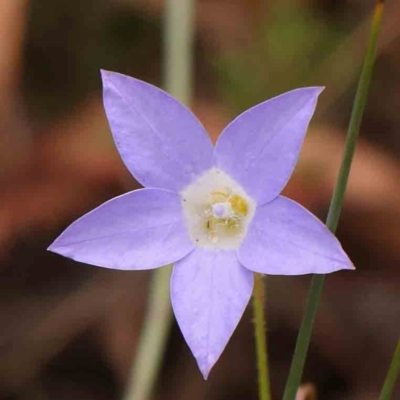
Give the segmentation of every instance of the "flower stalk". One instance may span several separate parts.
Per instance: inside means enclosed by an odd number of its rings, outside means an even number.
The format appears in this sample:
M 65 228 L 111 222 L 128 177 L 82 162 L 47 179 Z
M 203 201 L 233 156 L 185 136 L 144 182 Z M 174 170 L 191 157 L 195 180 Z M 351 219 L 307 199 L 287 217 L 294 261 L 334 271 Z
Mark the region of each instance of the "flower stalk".
M 360 127 L 368 95 L 374 64 L 376 57 L 378 40 L 384 8 L 384 0 L 378 0 L 375 9 L 373 17 L 369 41 L 358 85 L 346 138 L 345 148 L 341 166 L 337 182 L 331 202 L 326 223 L 327 227 L 334 233 L 337 228 L 345 194 Z M 283 397 L 283 400 L 294 400 L 301 380 L 315 318 L 323 288 L 325 275 L 314 275 L 312 279 L 306 305 L 306 308 L 298 335 L 295 349 Z
M 396 381 L 400 372 L 400 338 L 396 348 L 385 380 L 379 400 L 390 400 L 395 386 Z
M 169 331 L 172 319 L 172 314 L 169 299 L 169 286 L 168 284 L 171 272 L 171 265 L 159 269 L 153 273 L 150 289 L 146 313 L 131 373 L 130 382 L 127 387 L 124 400 L 146 400 L 150 398 L 161 364 L 165 346 Z
M 124 398 L 126 400 L 148 400 L 151 396 L 161 365 L 172 320 L 172 311 L 169 298 L 169 284 L 172 264 L 154 271 L 151 283 L 147 309 L 139 342 L 132 368 L 131 375 Z M 187 0 L 183 3 L 179 0 L 166 0 L 165 5 L 164 58 L 164 81 L 166 90 L 177 99 L 186 104 L 190 102 L 192 87 L 192 65 L 193 53 L 192 49 L 193 35 L 193 13 L 194 7 L 193 0 Z
M 254 276 L 253 302 L 256 349 L 258 374 L 259 396 L 259 400 L 271 400 L 270 386 L 268 356 L 266 332 L 266 322 L 264 310 L 265 298 L 265 285 L 264 278 L 260 273 L 255 273 Z

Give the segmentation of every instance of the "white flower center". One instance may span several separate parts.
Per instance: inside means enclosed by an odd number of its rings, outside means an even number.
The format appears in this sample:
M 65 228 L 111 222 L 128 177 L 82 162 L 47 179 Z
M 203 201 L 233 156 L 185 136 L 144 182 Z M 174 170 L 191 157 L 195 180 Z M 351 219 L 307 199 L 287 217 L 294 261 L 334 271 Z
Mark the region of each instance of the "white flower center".
M 254 215 L 256 205 L 255 201 L 248 196 L 240 185 L 224 172 L 218 169 L 214 168 L 205 173 L 197 180 L 186 188 L 181 192 L 182 206 L 190 236 L 196 246 L 204 248 L 219 249 L 237 249 L 245 237 L 247 230 L 249 224 Z

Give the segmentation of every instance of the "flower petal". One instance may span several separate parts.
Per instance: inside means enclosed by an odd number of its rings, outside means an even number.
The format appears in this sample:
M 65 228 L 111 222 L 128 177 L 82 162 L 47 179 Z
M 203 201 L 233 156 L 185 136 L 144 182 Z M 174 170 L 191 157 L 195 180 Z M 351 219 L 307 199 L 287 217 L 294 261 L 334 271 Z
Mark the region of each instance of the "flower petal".
M 238 323 L 245 309 L 251 295 L 253 286 L 253 274 L 240 265 L 234 252 L 225 251 L 202 250 L 198 249 L 175 264 L 171 280 L 171 299 L 175 315 L 183 335 L 191 350 L 205 379 L 207 379 L 209 372 L 220 356 Z
M 217 166 L 229 174 L 242 185 L 249 195 L 261 205 L 275 198 L 281 191 L 289 179 L 299 155 L 301 147 L 307 128 L 316 106 L 318 96 L 324 88 L 311 87 L 291 91 L 260 104 L 248 110 L 239 116 L 227 126 L 220 136 L 215 149 L 215 158 Z
M 159 189 L 142 189 L 122 195 L 107 202 L 77 220 L 64 231 L 48 249 L 51 251 L 81 262 L 107 268 L 126 270 L 142 270 L 156 268 L 176 261 L 188 254 L 194 248 L 184 224 L 179 194 Z
M 146 187 L 157 187 L 179 191 L 190 183 L 198 176 L 211 167 L 213 163 L 213 147 L 209 136 L 195 116 L 179 102 L 163 91 L 145 82 L 120 74 L 102 70 L 104 106 L 117 148 L 126 166 L 139 182 Z
M 257 209 L 246 238 L 238 252 L 238 257 L 243 266 L 253 271 L 273 275 L 299 275 L 313 273 L 325 274 L 343 269 L 355 269 L 336 238 L 321 221 L 308 211 L 297 203 L 282 196 L 278 196 L 275 200 Z

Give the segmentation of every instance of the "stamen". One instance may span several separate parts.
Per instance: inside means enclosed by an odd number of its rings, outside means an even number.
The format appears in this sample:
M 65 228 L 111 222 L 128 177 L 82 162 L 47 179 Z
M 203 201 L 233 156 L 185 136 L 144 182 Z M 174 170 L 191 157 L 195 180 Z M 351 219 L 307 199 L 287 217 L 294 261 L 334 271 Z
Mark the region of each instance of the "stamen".
M 249 222 L 253 218 L 255 207 L 255 203 L 233 179 L 220 170 L 213 169 L 208 172 L 196 182 L 191 185 L 182 192 L 182 204 L 188 225 L 189 232 L 197 246 L 216 249 L 233 249 L 238 247 L 243 239 Z

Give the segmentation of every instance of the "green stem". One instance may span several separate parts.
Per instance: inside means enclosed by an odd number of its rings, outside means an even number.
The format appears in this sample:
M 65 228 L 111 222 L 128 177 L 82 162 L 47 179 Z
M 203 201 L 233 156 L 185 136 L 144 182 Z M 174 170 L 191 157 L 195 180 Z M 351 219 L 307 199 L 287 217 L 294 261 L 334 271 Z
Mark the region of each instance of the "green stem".
M 192 96 L 193 54 L 194 20 L 194 0 L 165 0 L 165 8 L 166 18 L 164 40 L 165 56 L 164 81 L 167 92 L 185 104 L 189 105 Z
M 159 269 L 153 273 L 146 313 L 140 338 L 131 373 L 131 378 L 126 391 L 124 400 L 146 400 L 150 398 L 160 367 L 172 319 L 172 315 L 169 298 L 169 287 L 168 283 L 171 272 L 171 266 L 167 266 Z
M 270 385 L 268 365 L 268 357 L 266 333 L 266 323 L 264 310 L 265 290 L 265 286 L 262 274 L 254 273 L 254 280 L 253 302 L 254 318 L 254 322 L 256 346 L 258 373 L 259 395 L 259 400 L 271 400 L 270 389 Z
M 398 343 L 391 362 L 384 384 L 382 390 L 379 400 L 390 400 L 393 391 L 395 386 L 396 380 L 400 372 L 400 338 Z
M 384 1 L 378 1 L 373 18 L 370 37 L 368 47 L 359 81 L 347 134 L 344 153 L 340 170 L 337 182 L 331 202 L 326 224 L 331 231 L 335 232 L 338 224 L 344 197 L 347 186 L 351 166 L 354 155 L 362 119 L 367 99 L 376 56 L 378 39 L 382 18 L 384 6 Z
M 381 24 L 384 6 L 383 0 L 377 2 L 373 18 L 370 36 L 367 50 L 359 82 L 350 120 L 342 162 L 337 182 L 331 202 L 326 223 L 327 227 L 334 233 L 337 228 L 345 194 L 360 127 L 365 106 L 370 85 L 377 48 L 378 37 Z M 283 400 L 294 400 L 301 381 L 304 366 L 312 332 L 315 318 L 324 284 L 325 275 L 314 275 L 311 283 L 306 305 L 306 309 L 303 318 L 299 332 L 286 386 L 284 391 Z
M 169 297 L 169 283 L 171 271 L 171 266 L 158 269 L 153 273 L 147 310 L 132 369 L 131 375 L 124 398 L 126 400 L 146 400 L 150 399 L 161 365 L 166 344 L 172 320 L 172 312 Z M 193 20 L 194 0 L 166 0 L 165 4 L 164 61 L 164 81 L 167 92 L 184 103 L 189 104 L 192 90 L 193 30 Z

